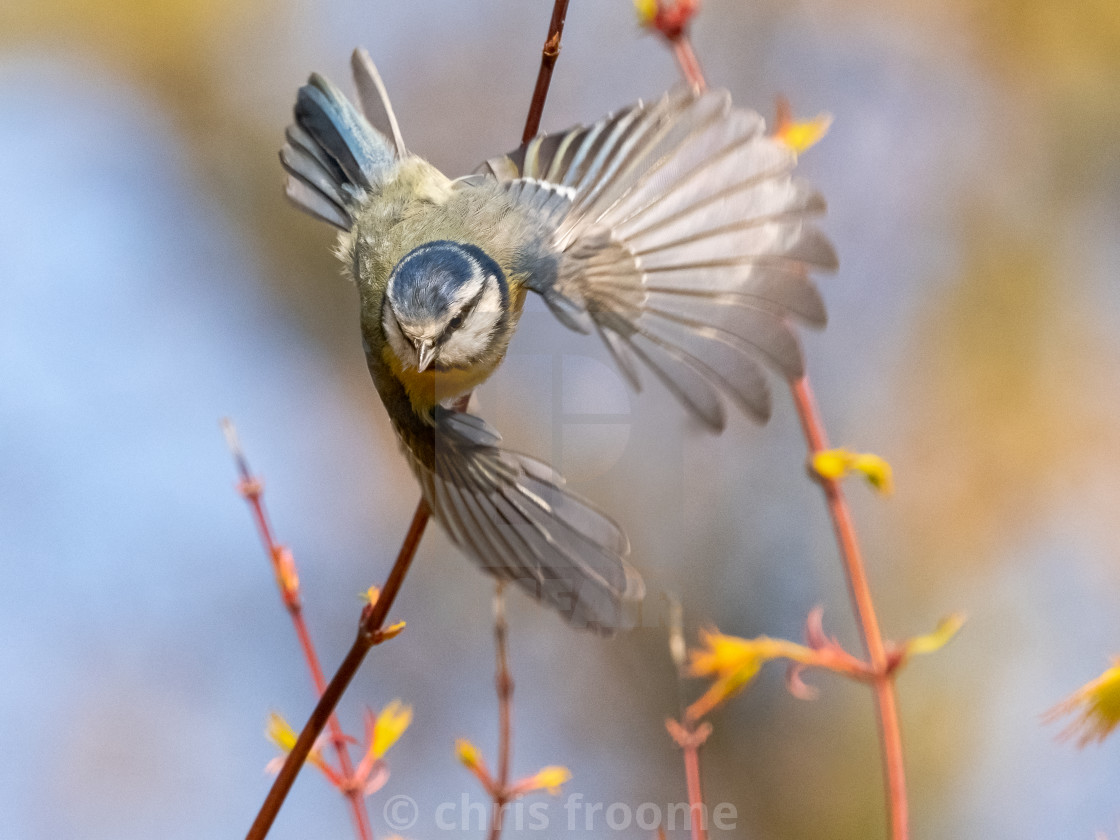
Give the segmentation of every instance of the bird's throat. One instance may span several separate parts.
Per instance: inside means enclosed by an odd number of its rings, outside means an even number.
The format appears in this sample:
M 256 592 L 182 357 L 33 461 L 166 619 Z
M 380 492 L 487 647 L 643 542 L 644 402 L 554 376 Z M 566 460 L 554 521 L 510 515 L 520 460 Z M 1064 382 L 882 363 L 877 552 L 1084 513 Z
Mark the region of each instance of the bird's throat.
M 470 392 L 489 377 L 497 365 L 476 364 L 466 368 L 449 368 L 445 369 L 431 368 L 421 372 L 410 366 L 406 368 L 402 365 L 390 346 L 386 345 L 384 356 L 393 374 L 403 385 L 415 410 L 422 415 L 431 411 L 436 405 Z

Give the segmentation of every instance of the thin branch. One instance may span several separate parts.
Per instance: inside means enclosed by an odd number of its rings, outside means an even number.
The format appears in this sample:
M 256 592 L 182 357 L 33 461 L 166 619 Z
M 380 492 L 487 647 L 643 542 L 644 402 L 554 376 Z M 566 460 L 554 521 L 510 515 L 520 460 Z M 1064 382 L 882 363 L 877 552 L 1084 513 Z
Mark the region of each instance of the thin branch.
M 264 840 L 281 806 L 315 742 L 371 647 L 382 641 L 381 630 L 407 573 L 430 515 L 428 504 L 422 499 L 418 505 L 407 534 L 394 564 L 376 602 L 364 610 L 356 640 L 324 692 L 284 764 L 246 837 L 246 840 Z
M 494 804 L 489 835 L 489 840 L 498 840 L 502 831 L 505 807 L 510 798 L 510 773 L 512 746 L 512 699 L 514 684 L 509 667 L 507 646 L 508 626 L 505 615 L 504 594 L 504 584 L 500 580 L 496 585 L 493 607 L 496 660 L 495 684 L 498 700 L 499 716 L 498 772 L 494 787 Z
M 909 833 L 908 805 L 901 734 L 891 666 L 879 625 L 850 511 L 837 481 L 819 476 L 819 481 L 826 498 L 864 646 L 874 672 L 872 682 L 876 703 L 891 840 L 907 840 Z M 811 456 L 828 448 L 827 440 L 807 375 L 791 383 L 791 390 Z M 706 82 L 683 26 L 675 36 L 667 35 L 683 75 L 698 90 L 706 89 Z
M 688 82 L 698 91 L 706 89 L 706 80 L 698 60 L 694 52 L 687 32 L 682 30 L 676 37 L 671 39 L 671 44 L 676 58 L 683 74 Z
M 908 803 L 902 742 L 892 670 L 877 618 L 862 556 L 850 511 L 839 483 L 835 480 L 817 476 L 824 493 L 844 566 L 864 645 L 874 673 L 872 680 L 878 713 L 878 724 L 887 793 L 889 822 L 892 840 L 906 840 L 909 835 Z M 791 389 L 811 457 L 818 452 L 828 449 L 828 442 L 807 375 L 792 383 Z
M 263 483 L 252 474 L 232 421 L 223 418 L 222 427 L 240 475 L 239 491 L 249 505 L 262 542 L 272 565 L 280 593 L 293 625 L 317 695 L 321 697 L 327 686 L 319 659 L 304 618 L 299 590 L 298 571 L 291 553 L 275 540 L 263 501 Z M 331 738 L 338 760 L 342 780 L 353 779 L 354 770 L 347 746 L 347 740 L 336 716 L 332 714 L 328 720 Z M 359 840 L 374 840 L 363 798 L 359 790 L 340 787 L 350 804 Z
M 521 142 L 526 143 L 538 133 L 541 119 L 551 80 L 553 69 L 559 56 L 562 36 L 569 0 L 555 0 L 548 34 L 542 50 L 541 63 Z
M 679 722 L 670 718 L 666 720 L 666 728 L 673 739 L 682 750 L 684 762 L 688 795 L 691 833 L 691 840 L 707 840 L 707 815 L 701 787 L 699 760 L 699 749 L 711 734 L 712 726 L 706 722 L 695 728 L 688 722 Z
M 689 804 L 692 840 L 707 840 L 707 833 L 705 824 L 704 805 L 700 784 L 700 778 L 698 748 L 694 745 L 689 745 L 683 749 Z

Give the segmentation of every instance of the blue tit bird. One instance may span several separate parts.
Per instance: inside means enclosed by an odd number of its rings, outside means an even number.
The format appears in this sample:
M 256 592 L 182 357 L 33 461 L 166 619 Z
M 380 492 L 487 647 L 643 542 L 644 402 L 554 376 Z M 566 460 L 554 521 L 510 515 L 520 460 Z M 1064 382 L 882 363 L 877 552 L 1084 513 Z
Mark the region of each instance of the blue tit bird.
M 760 116 L 732 106 L 727 92 L 673 89 L 653 104 L 634 104 L 585 127 L 539 136 L 516 151 L 488 160 L 474 174 L 453 180 L 407 150 L 379 74 L 364 50 L 351 60 L 361 111 L 318 73 L 299 92 L 280 158 L 288 174 L 286 193 L 300 208 L 340 229 L 337 252 L 360 294 L 361 328 L 368 368 L 426 500 L 452 541 L 492 575 L 515 583 L 577 626 L 608 634 L 629 624 L 644 590 L 642 579 L 628 562 L 629 540 L 613 521 L 564 487 L 563 478 L 541 461 L 500 448 L 500 436 L 481 419 L 450 406 L 493 374 L 505 356 L 528 293 L 537 294 L 566 327 L 600 336 L 625 378 L 637 389 L 642 367 L 662 382 L 690 414 L 717 433 L 725 424 L 724 397 L 758 420 L 767 420 L 771 404 L 763 365 L 792 380 L 804 371 L 800 347 L 790 319 L 823 326 L 826 312 L 808 270 L 835 268 L 834 248 L 810 221 L 825 208 L 819 193 L 791 176 L 796 154 L 766 134 Z

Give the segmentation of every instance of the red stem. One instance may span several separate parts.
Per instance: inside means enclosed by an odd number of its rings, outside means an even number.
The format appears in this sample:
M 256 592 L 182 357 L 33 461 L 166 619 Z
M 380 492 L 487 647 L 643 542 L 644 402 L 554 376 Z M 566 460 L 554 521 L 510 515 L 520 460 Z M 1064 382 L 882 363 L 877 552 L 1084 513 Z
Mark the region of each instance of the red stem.
M 706 81 L 698 60 L 694 52 L 689 38 L 686 32 L 682 31 L 670 40 L 675 57 L 686 80 L 697 90 L 704 90 L 706 86 Z
M 682 750 L 684 761 L 689 804 L 691 835 L 692 840 L 707 840 L 706 811 L 702 793 L 699 763 L 699 750 L 712 732 L 711 724 L 706 722 L 695 726 L 686 717 L 679 721 L 670 718 L 666 720 L 666 727 L 670 736 Z
M 241 492 L 249 504 L 263 544 L 275 572 L 282 599 L 289 614 L 317 694 L 321 697 L 326 687 L 321 665 L 304 618 L 298 588 L 298 573 L 291 555 L 275 540 L 263 501 L 263 485 L 251 472 L 246 459 L 238 443 L 231 423 L 226 422 L 226 431 L 241 477 Z M 345 782 L 354 778 L 354 770 L 347 746 L 346 737 L 335 715 L 331 715 L 328 724 L 344 784 L 340 789 L 349 801 L 358 837 L 362 840 L 373 840 L 373 834 L 360 790 L 345 788 Z M 290 563 L 290 572 L 281 565 Z
M 893 680 L 887 651 L 883 641 L 868 582 L 865 567 L 848 505 L 838 481 L 818 476 L 826 500 L 847 578 L 865 649 L 873 669 L 872 684 L 874 689 L 887 795 L 891 840 L 906 840 L 908 836 L 908 808 L 902 742 Z M 807 375 L 791 384 L 791 390 L 811 456 L 828 448 L 828 442 Z
M 319 661 L 300 611 L 293 614 L 293 621 L 312 674 L 312 678 L 316 688 L 317 696 L 321 698 L 327 686 Z M 373 835 L 361 790 L 355 785 L 351 783 L 341 788 L 350 802 L 358 835 L 363 840 L 373 840 Z M 348 782 L 355 779 L 354 769 L 347 746 L 347 739 L 336 717 L 333 713 L 328 720 L 328 726 L 344 780 Z
M 550 85 L 552 73 L 560 52 L 560 46 L 569 0 L 555 0 L 548 33 L 542 51 L 541 62 L 521 142 L 526 143 L 537 134 Z
M 499 707 L 498 774 L 493 786 L 494 812 L 492 816 L 489 840 L 498 840 L 503 827 L 504 809 L 510 798 L 509 782 L 512 746 L 512 699 L 514 684 L 509 667 L 507 647 L 508 627 L 505 616 L 503 582 L 499 581 L 496 587 L 494 602 L 496 665 L 495 683 Z
M 875 696 L 888 808 L 888 817 L 891 840 L 908 840 L 908 806 L 900 725 L 890 665 L 875 610 L 860 549 L 849 509 L 837 481 L 821 477 L 820 482 L 832 520 L 864 646 L 874 671 L 872 683 Z M 807 375 L 791 384 L 791 389 L 811 456 L 829 447 Z M 706 89 L 706 81 L 684 30 L 669 39 L 683 75 L 698 90 Z
M 692 840 L 707 840 L 707 832 L 705 822 L 704 803 L 701 788 L 698 751 L 699 747 L 694 743 L 689 743 L 683 749 L 683 753 L 689 801 Z
M 382 640 L 380 632 L 406 575 L 430 516 L 430 508 L 422 498 L 414 514 L 410 527 L 393 566 L 377 601 L 363 612 L 357 638 L 322 695 L 285 762 L 247 835 L 245 840 L 264 840 L 310 751 L 369 650 Z

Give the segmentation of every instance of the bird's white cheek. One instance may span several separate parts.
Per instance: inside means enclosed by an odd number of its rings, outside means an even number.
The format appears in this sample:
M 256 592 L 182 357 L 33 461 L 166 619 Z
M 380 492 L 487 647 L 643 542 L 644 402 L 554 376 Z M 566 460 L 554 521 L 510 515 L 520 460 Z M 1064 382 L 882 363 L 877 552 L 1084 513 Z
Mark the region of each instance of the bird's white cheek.
M 439 354 L 439 363 L 449 366 L 463 366 L 474 363 L 485 358 L 493 343 L 495 329 L 502 314 L 495 310 L 489 311 L 482 309 L 486 301 L 481 301 L 471 315 L 447 341 L 441 348 Z

